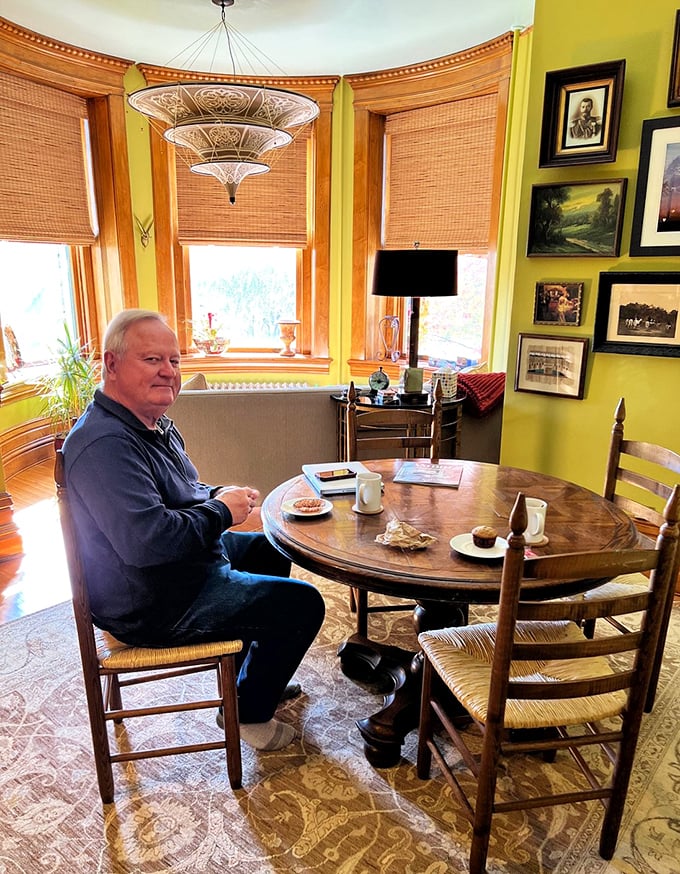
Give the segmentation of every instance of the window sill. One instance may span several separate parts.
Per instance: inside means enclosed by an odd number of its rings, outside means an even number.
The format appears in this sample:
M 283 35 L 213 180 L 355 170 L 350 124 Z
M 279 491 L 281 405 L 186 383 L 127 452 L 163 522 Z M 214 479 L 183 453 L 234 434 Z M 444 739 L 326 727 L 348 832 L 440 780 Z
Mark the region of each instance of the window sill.
M 245 372 L 252 373 L 310 373 L 329 374 L 331 360 L 326 358 L 316 358 L 297 354 L 291 357 L 284 357 L 277 353 L 227 352 L 219 355 L 210 355 L 202 353 L 187 354 L 182 356 L 182 373 L 189 374 L 198 372 L 213 373 Z

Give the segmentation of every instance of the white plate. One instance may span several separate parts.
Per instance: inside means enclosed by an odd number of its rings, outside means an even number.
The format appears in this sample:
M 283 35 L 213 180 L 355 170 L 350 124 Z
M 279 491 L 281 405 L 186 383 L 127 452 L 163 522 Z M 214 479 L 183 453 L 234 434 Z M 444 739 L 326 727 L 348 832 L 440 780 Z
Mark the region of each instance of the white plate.
M 494 546 L 490 548 L 480 548 L 474 545 L 472 536 L 469 532 L 453 537 L 450 541 L 450 546 L 457 552 L 465 556 L 489 560 L 503 557 L 508 546 L 507 540 L 497 536 Z
M 321 505 L 318 509 L 311 512 L 306 512 L 299 509 L 294 506 L 298 499 L 294 499 L 283 502 L 281 506 L 283 511 L 292 515 L 303 518 L 311 518 L 326 514 L 332 509 L 333 505 L 329 500 L 321 499 Z

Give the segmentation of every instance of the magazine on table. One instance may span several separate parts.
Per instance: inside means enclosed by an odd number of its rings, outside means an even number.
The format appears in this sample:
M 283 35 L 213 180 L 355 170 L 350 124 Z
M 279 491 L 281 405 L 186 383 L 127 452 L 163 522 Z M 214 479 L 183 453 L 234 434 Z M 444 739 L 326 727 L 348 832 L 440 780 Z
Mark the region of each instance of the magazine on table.
M 302 464 L 302 472 L 318 494 L 324 496 L 354 493 L 356 488 L 356 473 L 361 472 L 367 472 L 368 468 L 359 461 L 341 462 L 334 462 L 307 464 Z
M 463 471 L 463 464 L 439 464 L 424 460 L 422 461 L 407 461 L 403 463 L 394 478 L 395 483 L 419 484 L 455 488 L 459 487 Z

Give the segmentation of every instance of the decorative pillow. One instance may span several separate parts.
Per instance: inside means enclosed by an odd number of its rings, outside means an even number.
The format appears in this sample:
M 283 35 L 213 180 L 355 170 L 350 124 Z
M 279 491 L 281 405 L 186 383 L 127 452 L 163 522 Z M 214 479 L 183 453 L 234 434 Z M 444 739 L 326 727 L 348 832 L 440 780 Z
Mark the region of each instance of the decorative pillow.
M 208 384 L 205 375 L 202 373 L 197 373 L 193 375 L 182 384 L 182 390 L 208 390 Z

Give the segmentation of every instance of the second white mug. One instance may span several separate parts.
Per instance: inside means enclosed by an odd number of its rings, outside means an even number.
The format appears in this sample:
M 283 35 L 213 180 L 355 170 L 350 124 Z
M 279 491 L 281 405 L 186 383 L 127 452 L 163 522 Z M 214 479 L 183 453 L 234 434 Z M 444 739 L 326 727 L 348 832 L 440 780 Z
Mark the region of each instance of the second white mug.
M 547 502 L 539 498 L 526 497 L 526 506 L 528 517 L 528 523 L 524 534 L 526 544 L 536 544 L 544 541 L 545 522 L 547 510 Z
M 356 500 L 354 509 L 358 512 L 367 514 L 378 513 L 383 509 L 381 504 L 382 492 L 382 477 L 380 473 L 370 472 L 358 472 L 356 479 Z

